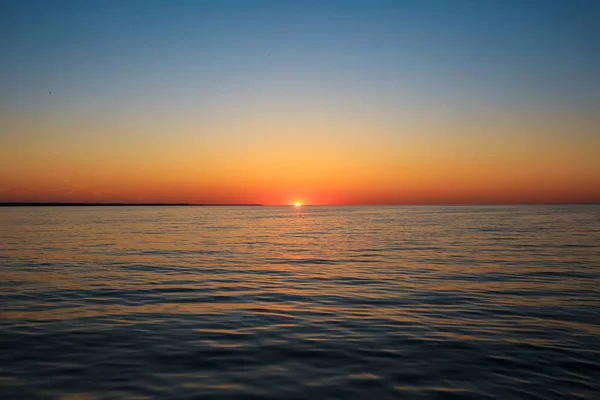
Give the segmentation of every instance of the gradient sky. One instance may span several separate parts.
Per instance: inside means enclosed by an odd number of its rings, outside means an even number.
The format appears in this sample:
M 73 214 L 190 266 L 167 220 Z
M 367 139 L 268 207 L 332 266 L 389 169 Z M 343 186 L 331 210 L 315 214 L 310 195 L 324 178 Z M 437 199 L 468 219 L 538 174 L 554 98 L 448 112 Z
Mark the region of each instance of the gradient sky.
M 411 1 L 108 1 L 2 1 L 0 8 L 0 201 L 96 201 L 289 204 L 297 200 L 313 204 L 362 204 L 600 202 L 600 1 L 549 0 Z

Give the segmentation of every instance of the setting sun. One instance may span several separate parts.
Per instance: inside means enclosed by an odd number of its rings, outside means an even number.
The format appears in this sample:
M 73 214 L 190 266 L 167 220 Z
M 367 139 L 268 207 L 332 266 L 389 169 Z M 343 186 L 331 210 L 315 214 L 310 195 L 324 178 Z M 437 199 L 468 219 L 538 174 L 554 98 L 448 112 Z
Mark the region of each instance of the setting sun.
M 301 207 L 302 205 L 303 204 L 299 202 L 295 202 L 294 205 L 296 207 Z

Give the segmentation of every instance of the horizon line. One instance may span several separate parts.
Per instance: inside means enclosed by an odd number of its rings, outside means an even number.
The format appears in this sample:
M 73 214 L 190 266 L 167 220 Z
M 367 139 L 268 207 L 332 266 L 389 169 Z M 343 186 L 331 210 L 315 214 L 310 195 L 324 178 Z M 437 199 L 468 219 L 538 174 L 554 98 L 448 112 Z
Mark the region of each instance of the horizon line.
M 200 207 L 225 207 L 229 206 L 242 207 L 294 207 L 294 204 L 278 204 L 266 205 L 258 203 L 138 203 L 116 202 L 0 202 L 0 207 L 32 207 L 37 206 L 41 207 L 54 206 L 71 207 L 94 206 L 98 207 L 101 206 L 155 206 L 177 206 Z M 368 206 L 511 206 L 528 205 L 532 206 L 553 205 L 600 205 L 600 202 L 548 202 L 514 203 L 508 202 L 506 203 L 375 203 L 353 204 L 303 204 L 302 207 L 350 207 L 357 206 L 361 207 Z

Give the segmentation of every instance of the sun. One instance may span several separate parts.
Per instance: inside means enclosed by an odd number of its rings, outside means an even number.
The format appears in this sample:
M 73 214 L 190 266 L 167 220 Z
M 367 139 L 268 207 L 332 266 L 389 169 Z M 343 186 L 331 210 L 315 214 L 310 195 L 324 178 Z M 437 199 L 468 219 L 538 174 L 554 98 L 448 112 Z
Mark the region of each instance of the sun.
M 302 203 L 300 202 L 295 202 L 294 205 L 296 207 L 301 207 L 302 205 Z

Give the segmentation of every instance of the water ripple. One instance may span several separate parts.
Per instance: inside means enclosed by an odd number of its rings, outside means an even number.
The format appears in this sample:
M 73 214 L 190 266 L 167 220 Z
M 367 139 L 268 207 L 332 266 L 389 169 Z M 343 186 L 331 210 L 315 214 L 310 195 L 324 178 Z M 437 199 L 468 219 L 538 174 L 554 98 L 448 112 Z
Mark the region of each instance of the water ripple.
M 600 385 L 600 206 L 517 207 L 401 207 L 127 208 L 0 208 L 0 394 L 6 399 L 203 398 L 314 398 L 597 399 Z

